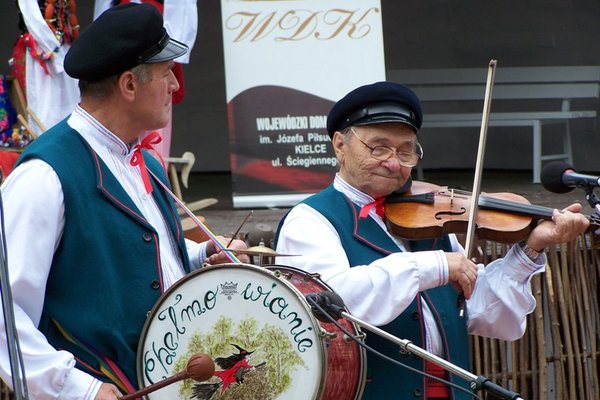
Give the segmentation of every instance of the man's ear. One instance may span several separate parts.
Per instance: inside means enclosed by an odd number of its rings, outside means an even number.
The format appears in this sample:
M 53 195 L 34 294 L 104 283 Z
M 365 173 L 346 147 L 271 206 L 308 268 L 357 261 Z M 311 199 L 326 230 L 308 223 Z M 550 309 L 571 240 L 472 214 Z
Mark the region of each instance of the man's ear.
M 338 160 L 341 160 L 345 150 L 344 146 L 345 144 L 345 135 L 340 132 L 341 131 L 337 131 L 333 133 L 332 141 L 332 145 L 335 153 Z
M 129 71 L 124 71 L 118 78 L 117 82 L 117 86 L 118 90 L 122 97 L 128 101 L 132 101 L 135 100 L 136 90 L 138 83 L 137 78 L 133 72 Z

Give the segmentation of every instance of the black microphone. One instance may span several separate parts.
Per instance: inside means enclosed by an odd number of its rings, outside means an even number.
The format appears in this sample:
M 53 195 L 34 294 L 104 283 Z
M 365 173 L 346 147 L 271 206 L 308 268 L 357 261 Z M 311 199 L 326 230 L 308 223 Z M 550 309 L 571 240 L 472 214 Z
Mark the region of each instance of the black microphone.
M 574 188 L 584 188 L 600 187 L 600 177 L 596 176 L 581 174 L 577 173 L 570 165 L 562 162 L 553 162 L 546 165 L 541 172 L 541 180 L 543 187 L 549 191 L 556 193 L 566 193 L 570 191 Z
M 331 323 L 331 321 L 323 312 L 324 312 L 336 320 L 342 319 L 342 314 L 345 310 L 345 306 L 341 297 L 336 293 L 329 291 L 322 291 L 324 292 L 308 294 L 305 296 L 311 307 L 312 312 L 319 321 Z M 317 304 L 321 309 L 316 306 Z

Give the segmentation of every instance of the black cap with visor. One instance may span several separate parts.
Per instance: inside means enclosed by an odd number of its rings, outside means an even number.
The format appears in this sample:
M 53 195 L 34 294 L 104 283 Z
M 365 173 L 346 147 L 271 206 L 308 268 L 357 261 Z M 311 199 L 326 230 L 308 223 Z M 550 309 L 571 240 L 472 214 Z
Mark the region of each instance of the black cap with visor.
M 78 39 L 74 41 L 65 58 L 64 67 L 68 75 L 74 78 L 89 81 L 97 81 L 120 73 L 144 63 L 156 63 L 171 60 L 183 55 L 188 51 L 188 46 L 171 38 L 164 27 L 162 15 L 155 7 L 149 4 L 125 3 L 108 9 L 103 13 L 87 28 L 82 32 Z
M 330 138 L 337 131 L 342 131 L 351 126 L 398 122 L 410 125 L 417 133 L 422 123 L 422 112 L 419 99 L 411 89 L 401 84 L 385 81 L 381 81 L 354 89 L 336 103 L 329 112 L 327 123 L 327 128 Z

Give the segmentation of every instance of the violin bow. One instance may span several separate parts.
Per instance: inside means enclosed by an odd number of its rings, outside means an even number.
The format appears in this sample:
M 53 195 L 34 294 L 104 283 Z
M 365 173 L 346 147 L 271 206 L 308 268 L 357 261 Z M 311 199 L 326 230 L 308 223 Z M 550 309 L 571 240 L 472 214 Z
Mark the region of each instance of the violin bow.
M 481 183 L 481 177 L 484 161 L 485 148 L 489 118 L 495 73 L 497 61 L 492 59 L 489 63 L 484 102 L 477 158 L 472 193 L 468 223 L 465 244 L 465 250 L 466 256 L 470 259 L 472 253 L 476 227 L 476 223 Z M 461 293 L 458 300 L 459 313 L 461 317 L 464 316 L 464 295 Z

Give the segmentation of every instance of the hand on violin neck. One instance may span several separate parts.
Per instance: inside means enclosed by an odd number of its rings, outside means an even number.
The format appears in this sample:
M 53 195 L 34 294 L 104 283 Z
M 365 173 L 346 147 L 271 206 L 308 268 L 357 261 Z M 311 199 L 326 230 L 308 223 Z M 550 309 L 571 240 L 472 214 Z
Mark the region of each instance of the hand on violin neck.
M 537 251 L 543 251 L 544 248 L 557 244 L 566 243 L 575 240 L 579 234 L 583 233 L 589 228 L 589 219 L 584 215 L 580 214 L 582 207 L 580 203 L 575 203 L 561 211 L 555 209 L 553 212 L 552 220 L 542 221 L 532 230 L 526 242 L 529 247 Z
M 463 293 L 466 299 L 470 299 L 476 283 L 478 267 L 475 264 L 462 254 L 454 252 L 446 252 L 445 254 L 448 266 L 448 281 L 456 290 Z

